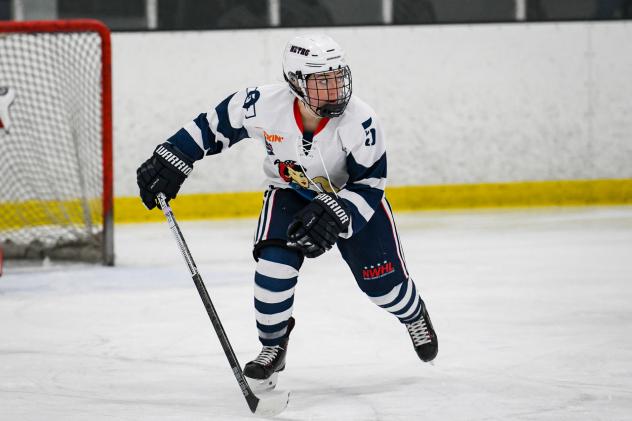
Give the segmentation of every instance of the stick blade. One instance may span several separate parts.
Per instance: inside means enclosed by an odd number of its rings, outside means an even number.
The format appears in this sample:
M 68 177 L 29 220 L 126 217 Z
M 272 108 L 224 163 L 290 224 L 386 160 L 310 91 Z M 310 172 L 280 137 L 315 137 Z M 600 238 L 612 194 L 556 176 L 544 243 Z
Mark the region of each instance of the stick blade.
M 260 416 L 269 417 L 277 415 L 284 411 L 288 405 L 290 392 L 288 391 L 271 391 L 259 395 L 259 401 L 253 413 Z

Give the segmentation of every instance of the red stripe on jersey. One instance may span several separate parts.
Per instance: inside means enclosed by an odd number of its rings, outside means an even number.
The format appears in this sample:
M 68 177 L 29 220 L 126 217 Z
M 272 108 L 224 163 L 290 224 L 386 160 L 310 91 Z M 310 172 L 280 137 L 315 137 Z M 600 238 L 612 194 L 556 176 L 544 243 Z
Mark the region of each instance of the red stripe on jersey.
M 315 136 L 321 131 L 322 131 L 330 119 L 327 117 L 325 117 L 320 120 L 318 125 L 313 135 L 314 136 Z
M 294 100 L 293 108 L 293 112 L 297 126 L 298 126 L 300 132 L 303 133 L 304 129 L 302 121 L 302 117 L 300 113 L 299 105 L 298 100 L 296 97 Z
M 297 126 L 301 133 L 304 133 L 304 128 L 300 111 L 299 105 L 298 98 L 294 98 L 293 111 L 294 116 Z M 330 118 L 326 117 L 320 118 L 320 120 L 315 131 L 314 130 L 313 136 L 315 136 L 321 131 L 322 131 L 327 124 Z

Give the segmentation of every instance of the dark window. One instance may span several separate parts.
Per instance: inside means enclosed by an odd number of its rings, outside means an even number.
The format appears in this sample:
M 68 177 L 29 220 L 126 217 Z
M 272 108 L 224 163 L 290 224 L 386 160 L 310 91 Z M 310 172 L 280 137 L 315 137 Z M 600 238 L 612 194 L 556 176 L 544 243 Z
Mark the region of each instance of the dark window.
M 379 24 L 383 23 L 382 4 L 382 0 L 321 0 L 321 3 L 327 6 L 332 15 L 334 25 L 350 25 Z
M 281 0 L 281 26 L 292 27 L 312 27 L 316 26 L 349 25 L 380 24 L 383 22 L 382 11 L 382 0 Z
M 306 26 L 329 26 L 334 24 L 333 14 L 328 7 L 322 1 L 316 0 L 281 0 L 280 15 L 281 13 L 281 26 L 301 27 Z
M 11 15 L 11 0 L 0 0 L 0 20 L 11 20 L 12 16 Z
M 206 1 L 194 0 L 158 0 L 158 25 L 160 29 L 176 29 L 180 30 L 199 29 L 264 27 L 269 26 L 267 1 L 259 0 L 210 0 Z
M 511 21 L 515 20 L 515 6 L 514 1 L 510 0 L 434 0 L 433 3 L 437 21 L 446 23 L 457 22 L 484 22 Z
M 597 4 L 600 0 L 538 0 L 544 13 L 545 19 L 550 20 L 586 19 L 590 19 L 595 13 Z
M 434 6 L 431 0 L 393 0 L 393 24 L 406 24 L 431 23 L 436 21 L 436 16 Z
M 147 27 L 145 4 L 145 0 L 110 0 L 106 1 L 98 0 L 57 0 L 58 16 L 60 19 L 81 18 L 93 18 L 101 20 L 112 29 L 142 29 Z
M 579 19 L 583 20 L 596 19 L 611 19 L 632 18 L 632 0 L 529 0 L 537 5 L 542 11 L 542 19 L 551 20 L 575 20 Z
M 103 21 L 113 30 L 143 30 L 148 28 L 150 20 L 158 29 L 177 30 L 232 29 L 269 27 L 273 18 L 268 8 L 272 2 L 265 0 L 155 0 L 157 16 L 147 16 L 147 0 L 29 0 L 22 3 L 22 18 L 26 20 L 84 18 L 95 18 Z M 516 0 L 387 0 L 392 6 L 392 24 L 511 22 L 516 20 Z M 281 27 L 319 27 L 353 25 L 380 25 L 384 23 L 383 0 L 278 0 Z M 526 21 L 536 21 L 632 19 L 632 0 L 525 0 Z M 11 20 L 13 0 L 0 0 L 0 20 Z

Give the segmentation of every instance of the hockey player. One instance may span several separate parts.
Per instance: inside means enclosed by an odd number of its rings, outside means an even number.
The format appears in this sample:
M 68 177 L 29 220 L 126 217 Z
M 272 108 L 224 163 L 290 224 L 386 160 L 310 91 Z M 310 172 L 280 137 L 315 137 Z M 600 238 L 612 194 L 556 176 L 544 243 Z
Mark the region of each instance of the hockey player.
M 418 357 L 425 362 L 432 361 L 438 353 L 438 341 L 425 305 L 409 275 L 390 206 L 384 195 L 386 180 L 386 142 L 378 118 L 369 106 L 352 93 L 351 71 L 345 60 L 345 53 L 335 41 L 325 35 L 295 37 L 286 45 L 283 55 L 284 83 L 244 89 L 229 96 L 208 112 L 201 114 L 156 148 L 152 156 L 138 168 L 137 177 L 141 198 L 148 209 L 156 207 L 156 193 L 163 192 L 169 200 L 175 198 L 181 185 L 193 168 L 193 163 L 207 155 L 219 154 L 241 140 L 263 142 L 267 154 L 263 165 L 267 185 L 254 240 L 253 254 L 256 262 L 254 303 L 259 340 L 263 346 L 261 353 L 244 367 L 244 373 L 257 390 L 274 387 L 278 372 L 284 369 L 290 332 L 294 326 L 292 315 L 294 290 L 304 257 L 317 258 L 336 244 L 360 287 L 373 302 L 398 318 L 406 327 Z

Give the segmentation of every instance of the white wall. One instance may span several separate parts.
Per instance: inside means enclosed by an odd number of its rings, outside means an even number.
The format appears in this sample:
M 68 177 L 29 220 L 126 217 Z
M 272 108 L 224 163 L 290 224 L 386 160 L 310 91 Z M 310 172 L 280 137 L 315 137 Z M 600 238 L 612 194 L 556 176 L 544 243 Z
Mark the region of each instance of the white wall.
M 501 181 L 611 178 L 632 178 L 632 22 L 603 23 L 561 23 L 336 28 L 323 31 L 337 39 L 347 51 L 354 78 L 354 93 L 371 103 L 381 117 L 388 137 L 390 185 L 496 182 Z M 135 168 L 162 142 L 188 120 L 205 111 L 227 95 L 243 87 L 281 81 L 281 52 L 288 37 L 306 30 L 266 30 L 140 33 L 113 33 L 114 136 L 115 140 L 115 195 L 124 196 L 136 195 Z M 257 144 L 245 140 L 226 153 L 199 162 L 182 192 L 240 191 L 261 189 L 263 149 Z

